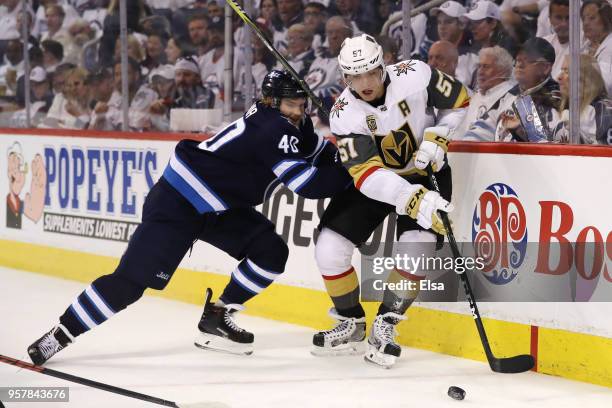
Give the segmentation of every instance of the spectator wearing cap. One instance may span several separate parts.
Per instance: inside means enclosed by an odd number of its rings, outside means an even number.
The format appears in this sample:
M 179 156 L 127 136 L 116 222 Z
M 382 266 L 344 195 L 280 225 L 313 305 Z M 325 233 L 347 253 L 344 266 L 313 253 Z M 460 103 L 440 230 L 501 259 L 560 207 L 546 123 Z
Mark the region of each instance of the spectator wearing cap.
M 342 78 L 339 67 L 337 58 L 342 44 L 346 38 L 350 38 L 353 34 L 351 25 L 349 20 L 341 16 L 333 16 L 326 22 L 326 36 L 328 47 L 313 61 L 305 78 L 305 80 L 313 91 L 333 85 L 338 85 L 342 84 Z
M 598 62 L 603 78 L 605 82 L 608 95 L 612 97 L 612 4 L 607 0 L 585 0 L 581 7 L 581 17 L 583 24 L 584 34 L 586 38 L 585 52 L 595 58 Z
M 278 28 L 274 27 L 273 42 L 275 48 L 281 52 L 286 52 L 287 44 L 286 36 L 288 28 L 294 24 L 303 22 L 303 4 L 301 0 L 277 0 L 278 15 L 282 25 Z
M 152 72 L 150 76 L 151 82 L 151 87 L 156 93 L 157 99 L 153 101 L 149 107 L 149 117 L 148 130 L 165 131 L 169 131 L 169 112 L 175 92 L 175 74 L 174 65 L 161 65 Z
M 499 8 L 495 3 L 487 0 L 481 0 L 472 4 L 471 10 L 462 18 L 469 23 L 468 28 L 473 37 L 475 53 L 484 47 L 491 47 L 495 45 L 499 45 L 507 49 L 512 56 L 516 55 L 517 48 L 516 43 L 503 28 Z
M 561 67 L 563 63 L 565 56 L 569 54 L 569 0 L 551 0 L 549 6 L 549 18 L 553 33 L 543 38 L 551 44 L 555 50 L 556 59 L 552 71 L 553 78 L 557 78 L 561 71 Z
M 304 24 L 313 34 L 312 49 L 318 52 L 325 42 L 325 24 L 328 18 L 328 13 L 327 6 L 323 0 L 316 1 L 311 1 L 307 2 L 304 8 Z
M 48 73 L 53 73 L 58 65 L 62 63 L 64 56 L 64 52 L 62 44 L 54 40 L 45 40 L 41 42 L 41 47 L 43 54 L 43 63 L 44 67 Z
M 612 145 L 610 134 L 612 127 L 612 101 L 607 98 L 604 81 L 602 77 L 596 60 L 591 56 L 584 54 L 580 56 L 580 121 L 579 144 L 593 144 Z M 565 56 L 561 71 L 558 80 L 560 86 L 561 102 L 558 110 L 553 111 L 553 123 L 551 127 L 553 134 L 553 140 L 557 142 L 570 142 L 569 131 L 569 56 Z
M 478 58 L 472 49 L 471 35 L 467 29 L 465 20 L 461 19 L 467 12 L 466 8 L 459 3 L 451 0 L 445 2 L 440 7 L 432 8 L 431 15 L 436 18 L 438 36 L 440 40 L 447 41 L 457 46 L 458 58 L 456 73 L 455 77 L 468 87 L 473 86 L 473 78 L 478 62 Z
M 312 45 L 313 35 L 309 28 L 305 24 L 299 23 L 289 27 L 287 34 L 287 59 L 292 68 L 302 77 L 307 74 L 310 67 L 315 58 L 315 53 L 311 46 Z M 276 69 L 283 69 L 280 63 L 276 67 Z
M 560 101 L 559 84 L 551 77 L 552 67 L 555 61 L 555 50 L 549 42 L 541 38 L 535 37 L 525 42 L 518 51 L 514 67 L 514 77 L 518 84 L 507 93 L 506 103 L 507 111 L 501 113 L 496 134 L 496 140 L 527 140 L 518 118 L 512 114 L 511 107 L 517 96 L 530 95 L 536 107 L 543 117 L 541 119 L 548 124 L 552 119 L 552 111 L 558 107 Z
M 63 26 L 65 16 L 65 12 L 63 8 L 56 4 L 50 4 L 45 9 L 45 14 L 48 30 L 41 35 L 41 40 L 51 39 L 60 42 L 63 46 L 66 51 L 71 45 L 72 40 L 67 30 Z
M 216 103 L 216 98 L 215 93 L 203 85 L 200 75 L 200 69 L 195 58 L 187 56 L 178 60 L 175 65 L 175 80 L 176 88 L 172 106 L 174 108 L 211 109 L 215 107 Z
M 210 22 L 206 16 L 202 14 L 195 14 L 188 18 L 187 26 L 190 42 L 190 51 L 199 56 L 202 56 L 212 48 L 209 46 L 208 29 Z
M 89 106 L 89 102 L 91 95 L 89 84 L 86 82 L 89 74 L 84 68 L 76 67 L 66 73 L 63 94 L 63 98 L 55 98 L 52 105 L 49 109 L 47 116 L 40 127 L 46 127 L 70 129 L 83 129 L 88 127 L 90 119 L 91 110 Z
M 512 76 L 514 62 L 512 56 L 503 48 L 499 46 L 481 48 L 479 55 L 479 64 L 477 72 L 476 92 L 470 97 L 470 103 L 463 121 L 454 131 L 454 138 L 473 141 L 493 141 L 495 134 L 495 126 L 500 114 L 500 106 L 507 94 L 516 84 Z
M 200 68 L 200 78 L 205 86 L 218 92 L 222 87 L 223 83 L 224 61 L 224 53 L 225 49 L 224 40 L 224 23 L 222 19 L 212 20 L 208 28 L 208 39 L 209 51 L 198 59 L 198 63 Z

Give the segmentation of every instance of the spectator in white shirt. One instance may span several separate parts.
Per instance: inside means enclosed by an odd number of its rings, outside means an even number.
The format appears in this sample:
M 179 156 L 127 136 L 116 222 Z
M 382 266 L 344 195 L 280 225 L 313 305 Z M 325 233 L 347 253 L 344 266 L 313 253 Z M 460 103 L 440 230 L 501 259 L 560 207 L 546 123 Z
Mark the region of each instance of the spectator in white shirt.
M 463 121 L 454 131 L 453 138 L 474 141 L 493 141 L 495 130 L 496 121 L 503 109 L 508 108 L 503 102 L 509 90 L 517 84 L 512 78 L 513 60 L 508 51 L 499 46 L 482 48 L 479 54 L 479 63 L 477 73 L 477 91 L 471 96 L 470 103 Z M 496 118 L 488 124 L 486 119 L 490 117 Z
M 582 5 L 581 10 L 581 15 L 586 42 L 585 49 L 586 53 L 596 58 L 599 64 L 602 76 L 605 82 L 608 95 L 612 95 L 612 6 L 608 0 L 585 0 Z
M 277 0 L 278 9 L 278 13 L 282 26 L 280 29 L 274 27 L 273 41 L 275 48 L 281 52 L 286 52 L 287 42 L 286 37 L 288 28 L 294 24 L 299 23 L 303 21 L 303 4 L 301 0 Z
M 224 24 L 223 20 L 218 18 L 210 21 L 208 28 L 208 43 L 209 51 L 199 58 L 198 62 L 200 69 L 200 74 L 201 80 L 205 87 L 212 89 L 218 94 L 223 84 L 224 58 L 223 58 L 225 49 L 224 40 Z
M 569 52 L 569 0 L 551 0 L 549 7 L 549 17 L 551 26 L 553 30 L 553 34 L 543 37 L 554 47 L 556 56 L 551 75 L 553 78 L 557 78 L 561 72 L 561 67 L 565 57 Z
M 18 32 L 16 24 L 17 16 L 21 11 L 21 7 L 16 7 L 22 2 L 19 0 L 4 0 L 0 9 L 0 41 L 14 39 L 20 37 L 20 33 Z
M 65 128 L 70 129 L 83 129 L 88 127 L 90 119 L 91 110 L 89 104 L 91 94 L 89 85 L 87 81 L 89 74 L 85 69 L 78 67 L 68 72 L 65 77 L 65 82 L 63 92 L 64 97 L 60 98 L 55 98 L 46 118 L 41 127 Z
M 47 21 L 48 31 L 42 35 L 41 40 L 51 39 L 60 42 L 66 51 L 71 45 L 71 38 L 67 30 L 63 26 L 65 16 L 65 12 L 63 8 L 56 4 L 52 4 L 46 7 L 45 12 L 46 19 Z

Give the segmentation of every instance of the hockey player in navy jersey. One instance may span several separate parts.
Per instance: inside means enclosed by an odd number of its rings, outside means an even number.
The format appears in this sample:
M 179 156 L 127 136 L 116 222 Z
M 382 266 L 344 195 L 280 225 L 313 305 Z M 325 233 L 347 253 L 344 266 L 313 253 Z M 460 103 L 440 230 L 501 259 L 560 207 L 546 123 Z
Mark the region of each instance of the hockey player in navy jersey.
M 305 198 L 324 198 L 343 190 L 351 183 L 351 179 L 338 158 L 336 146 L 315 135 L 311 121 L 305 113 L 306 94 L 287 72 L 273 70 L 265 77 L 262 87 L 263 99 L 255 104 L 240 118 L 206 141 L 183 140 L 178 143 L 162 176 L 149 193 L 143 207 L 142 222 L 133 235 L 115 271 L 96 279 L 76 298 L 59 319 L 59 324 L 29 347 L 28 352 L 33 362 L 39 366 L 74 341 L 76 337 L 92 329 L 139 299 L 147 288 L 161 290 L 165 288 L 183 257 L 196 240 L 202 240 L 224 251 L 239 261 L 222 295 L 213 303 L 211 290 L 207 289 L 204 311 L 198 326 L 200 332 L 195 344 L 200 347 L 242 354 L 252 354 L 254 335 L 235 324 L 234 313 L 243 309 L 243 304 L 261 292 L 283 272 L 288 255 L 288 247 L 276 232 L 273 224 L 253 207 L 263 202 L 281 182 Z

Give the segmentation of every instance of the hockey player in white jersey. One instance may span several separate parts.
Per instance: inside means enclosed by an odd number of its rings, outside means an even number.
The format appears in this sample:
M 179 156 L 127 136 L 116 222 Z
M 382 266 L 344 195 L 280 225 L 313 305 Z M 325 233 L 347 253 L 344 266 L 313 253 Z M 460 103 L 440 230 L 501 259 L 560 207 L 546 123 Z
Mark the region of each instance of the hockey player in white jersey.
M 359 351 L 366 335 L 365 312 L 359 301 L 359 282 L 351 261 L 354 248 L 365 242 L 377 226 L 392 212 L 398 213 L 396 237 L 399 243 L 409 244 L 414 256 L 433 255 L 438 241 L 443 241 L 444 228 L 436 211 L 451 212 L 451 172 L 446 160 L 449 133 L 460 121 L 469 102 L 467 90 L 459 81 L 417 60 L 406 60 L 385 68 L 382 49 L 370 35 L 363 35 L 345 40 L 338 58 L 347 87 L 339 97 L 330 113 L 331 130 L 336 137 L 343 162 L 354 180 L 354 186 L 334 197 L 321 218 L 320 232 L 316 246 L 316 260 L 334 307 L 329 313 L 340 322 L 332 329 L 316 333 L 313 338 L 313 355 L 351 354 Z M 365 360 L 386 367 L 392 366 L 402 350 L 395 340 L 395 326 L 404 318 L 404 313 L 417 296 L 418 291 L 386 291 L 369 335 Z M 426 277 L 396 268 L 389 275 L 388 282 L 417 281 Z M 441 195 L 431 190 L 425 169 L 430 163 L 437 174 Z M 438 108 L 438 124 L 434 127 L 433 108 Z

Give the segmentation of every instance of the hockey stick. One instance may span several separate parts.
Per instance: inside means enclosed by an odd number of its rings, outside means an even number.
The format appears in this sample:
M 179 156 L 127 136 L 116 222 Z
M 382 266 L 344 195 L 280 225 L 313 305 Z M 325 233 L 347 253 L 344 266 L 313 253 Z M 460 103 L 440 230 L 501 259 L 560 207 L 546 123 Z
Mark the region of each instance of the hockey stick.
M 532 355 L 520 355 L 504 358 L 498 358 L 493 355 L 486 333 L 476 302 L 473 292 L 466 273 L 458 274 L 461 281 L 481 340 L 488 362 L 492 371 L 502 373 L 519 373 L 531 370 L 536 363 Z M 441 218 L 445 228 L 452 253 L 455 258 L 461 258 L 461 254 L 454 236 L 452 228 L 448 216 L 445 212 L 439 211 L 438 213 Z M 427 168 L 428 177 L 435 191 L 440 193 L 439 185 L 430 164 Z
M 226 0 L 227 3 L 248 26 L 250 26 L 258 37 L 266 47 L 289 73 L 300 85 L 301 88 L 305 91 L 308 96 L 317 107 L 328 116 L 329 112 L 324 107 L 321 101 L 312 91 L 307 84 L 298 74 L 283 56 L 276 49 L 270 41 L 261 30 L 238 4 L 232 0 Z
M 113 393 L 167 407 L 184 408 L 207 408 L 219 407 L 217 408 L 228 407 L 224 404 L 216 403 L 205 403 L 181 404 L 125 389 L 76 376 L 44 367 L 35 365 L 0 354 L 0 362 L 39 373 L 94 388 Z

